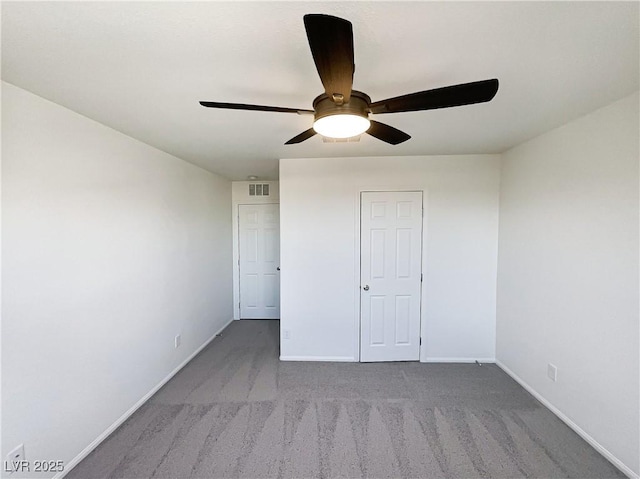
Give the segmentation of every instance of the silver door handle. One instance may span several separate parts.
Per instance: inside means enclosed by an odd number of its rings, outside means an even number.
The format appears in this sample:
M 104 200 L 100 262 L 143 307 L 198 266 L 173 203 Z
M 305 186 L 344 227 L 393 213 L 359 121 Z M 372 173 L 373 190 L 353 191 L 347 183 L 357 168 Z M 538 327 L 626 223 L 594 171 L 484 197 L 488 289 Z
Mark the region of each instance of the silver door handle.
M 369 285 L 365 285 L 363 288 L 364 291 L 368 291 L 369 289 Z

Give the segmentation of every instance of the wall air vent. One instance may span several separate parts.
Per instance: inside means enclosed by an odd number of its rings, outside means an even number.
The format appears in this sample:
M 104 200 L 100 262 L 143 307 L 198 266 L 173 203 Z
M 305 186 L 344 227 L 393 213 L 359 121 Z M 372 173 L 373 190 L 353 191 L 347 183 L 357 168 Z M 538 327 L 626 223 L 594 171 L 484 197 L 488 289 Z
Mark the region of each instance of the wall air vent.
M 269 196 L 269 184 L 249 184 L 249 196 Z

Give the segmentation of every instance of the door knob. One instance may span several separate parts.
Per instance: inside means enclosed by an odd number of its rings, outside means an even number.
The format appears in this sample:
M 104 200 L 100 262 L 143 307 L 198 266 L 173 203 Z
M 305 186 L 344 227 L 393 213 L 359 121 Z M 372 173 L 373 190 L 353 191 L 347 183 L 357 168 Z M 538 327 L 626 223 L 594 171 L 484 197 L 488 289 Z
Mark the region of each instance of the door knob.
M 280 267 L 277 267 L 277 271 L 280 271 Z
M 363 287 L 364 291 L 368 291 L 369 289 L 369 285 L 366 285 Z

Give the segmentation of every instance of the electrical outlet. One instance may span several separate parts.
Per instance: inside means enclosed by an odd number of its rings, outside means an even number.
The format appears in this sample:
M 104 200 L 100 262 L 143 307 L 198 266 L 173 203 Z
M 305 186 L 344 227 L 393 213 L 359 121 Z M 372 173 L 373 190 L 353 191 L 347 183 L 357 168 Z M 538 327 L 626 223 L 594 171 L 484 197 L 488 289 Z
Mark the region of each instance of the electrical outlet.
M 290 339 L 290 330 L 283 330 L 283 339 L 287 340 Z
M 550 379 L 555 382 L 556 382 L 557 378 L 557 367 L 549 362 L 548 367 L 547 374 L 549 378 Z
M 175 348 L 177 349 L 181 344 L 181 335 L 176 335 L 175 338 Z
M 11 473 L 20 471 L 24 471 L 26 465 L 28 468 L 28 464 L 25 459 L 24 444 L 21 444 L 15 448 L 7 454 L 4 466 L 4 471 Z
M 21 444 L 8 453 L 6 457 L 7 461 L 21 461 L 25 459 L 24 444 Z

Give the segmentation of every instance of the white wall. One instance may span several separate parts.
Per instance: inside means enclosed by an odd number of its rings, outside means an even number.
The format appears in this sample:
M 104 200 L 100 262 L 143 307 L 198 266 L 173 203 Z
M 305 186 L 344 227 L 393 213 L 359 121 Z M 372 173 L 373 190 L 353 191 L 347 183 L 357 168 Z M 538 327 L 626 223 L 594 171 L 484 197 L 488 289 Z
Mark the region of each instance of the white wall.
M 355 361 L 359 356 L 359 193 L 364 190 L 425 190 L 425 215 L 423 269 L 424 274 L 421 360 L 470 361 L 476 359 L 491 361 L 495 356 L 495 314 L 499 178 L 500 157 L 496 155 L 468 155 L 462 156 L 349 158 L 345 159 L 287 159 L 280 162 L 281 270 L 281 331 L 290 330 L 290 338 L 281 340 L 281 359 L 306 359 Z
M 635 94 L 512 149 L 505 154 L 501 179 L 497 329 L 497 360 L 630 469 L 639 473 L 639 284 L 638 280 L 639 212 L 638 180 L 639 176 L 639 97 Z M 548 362 L 558 367 L 558 379 L 555 383 L 547 378 Z
M 230 182 L 9 84 L 2 83 L 2 228 L 3 232 L 2 377 L 2 457 L 17 444 L 24 443 L 27 459 L 60 459 L 68 463 L 232 318 L 231 289 L 231 186 Z M 174 350 L 174 335 L 182 334 L 182 346 Z
M 254 181 L 236 181 L 232 182 L 232 209 L 233 251 L 233 318 L 237 320 L 240 319 L 240 284 L 239 280 L 240 276 L 239 271 L 239 226 L 238 221 L 239 211 L 238 207 L 242 204 L 260 204 L 279 203 L 279 181 L 268 181 L 256 180 Z M 249 196 L 249 184 L 269 184 L 270 196 Z

